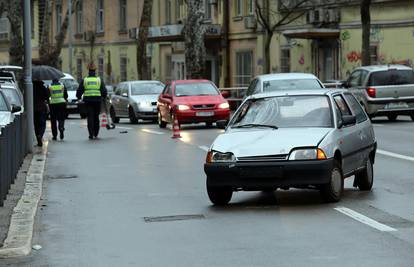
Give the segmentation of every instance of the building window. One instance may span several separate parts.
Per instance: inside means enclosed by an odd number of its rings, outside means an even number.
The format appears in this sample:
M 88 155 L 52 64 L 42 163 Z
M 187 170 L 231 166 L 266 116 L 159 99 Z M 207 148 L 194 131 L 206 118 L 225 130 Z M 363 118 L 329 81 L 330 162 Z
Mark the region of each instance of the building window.
M 55 9 L 56 7 L 56 31 L 58 34 L 61 30 L 62 18 L 62 5 L 61 1 L 57 1 L 56 4 Z
M 99 32 L 104 32 L 104 0 L 97 0 L 97 10 L 96 21 L 96 30 L 99 34 Z
M 127 0 L 119 0 L 119 6 L 120 10 L 119 19 L 119 30 L 121 31 L 125 31 L 127 28 Z
M 166 14 L 165 13 L 166 24 L 171 24 L 171 17 L 172 5 L 171 0 L 167 0 L 166 2 L 166 6 L 165 10 Z
M 247 0 L 247 7 L 248 15 L 253 15 L 255 10 L 255 1 L 253 0 Z
M 287 73 L 290 72 L 290 49 L 288 48 L 282 48 L 281 51 L 280 63 L 281 69 L 279 70 L 283 73 Z
M 244 87 L 248 86 L 253 76 L 253 52 L 251 51 L 244 51 L 242 52 L 237 52 L 236 55 L 236 76 L 235 78 L 236 82 L 236 86 L 240 87 Z
M 378 64 L 378 46 L 376 43 L 375 45 L 371 44 L 370 47 L 370 61 L 372 65 Z
M 83 1 L 81 0 L 77 2 L 76 7 L 76 33 L 78 33 L 79 34 L 83 32 Z
M 207 20 L 211 20 L 212 18 L 212 12 L 211 7 L 210 0 L 204 0 L 204 19 Z
M 82 60 L 81 58 L 77 58 L 76 63 L 76 72 L 77 80 L 80 81 L 82 80 L 83 69 Z
M 9 38 L 9 31 L 10 33 L 9 26 L 9 22 L 8 18 L 3 17 L 1 18 L 0 19 L 0 40 L 8 40 Z
M 181 8 L 183 0 L 176 0 L 175 10 L 175 14 L 177 22 L 180 20 L 181 20 L 182 16 L 181 12 Z
M 123 56 L 120 59 L 120 77 L 121 81 L 126 81 L 127 79 L 127 57 Z
M 235 0 L 235 16 L 242 16 L 243 12 L 243 4 L 244 0 Z
M 104 58 L 103 56 L 99 56 L 98 59 L 98 76 L 102 79 L 104 80 Z

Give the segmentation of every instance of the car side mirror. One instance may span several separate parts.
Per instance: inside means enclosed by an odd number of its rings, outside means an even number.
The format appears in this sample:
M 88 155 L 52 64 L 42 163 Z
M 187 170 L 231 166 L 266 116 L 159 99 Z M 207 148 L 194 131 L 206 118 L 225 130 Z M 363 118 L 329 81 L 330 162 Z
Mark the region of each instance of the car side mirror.
M 124 97 L 128 97 L 128 94 L 126 93 L 122 93 L 122 95 L 120 96 Z
M 227 127 L 228 123 L 228 121 L 226 120 L 220 120 L 216 122 L 216 124 L 217 128 L 221 129 L 225 129 Z
M 228 98 L 230 96 L 230 92 L 228 91 L 222 91 L 221 94 L 224 98 Z
M 342 116 L 342 121 L 340 125 L 339 124 L 339 128 L 341 128 L 345 126 L 355 125 L 356 123 L 356 116 L 352 115 L 346 115 Z
M 14 113 L 20 112 L 22 109 L 22 107 L 18 106 L 12 105 L 12 109 L 11 112 Z

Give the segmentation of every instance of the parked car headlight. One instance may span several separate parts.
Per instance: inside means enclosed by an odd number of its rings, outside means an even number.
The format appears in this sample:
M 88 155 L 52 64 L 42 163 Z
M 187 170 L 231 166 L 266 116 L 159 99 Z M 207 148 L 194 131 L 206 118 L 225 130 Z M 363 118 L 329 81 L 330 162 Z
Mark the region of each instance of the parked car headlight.
M 307 149 L 297 149 L 292 151 L 289 156 L 289 160 L 321 160 L 326 159 L 326 155 L 323 150 L 318 148 L 319 149 L 314 148 L 311 148 Z
M 230 152 L 224 153 L 216 151 L 209 151 L 207 155 L 206 161 L 207 163 L 220 162 L 235 162 L 236 160 L 236 158 L 233 153 Z
M 221 109 L 227 109 L 231 106 L 228 105 L 230 104 L 226 102 L 224 103 L 219 104 L 218 108 L 219 107 Z
M 191 108 L 189 106 L 185 105 L 177 105 L 177 109 L 180 111 L 190 110 L 189 109 Z

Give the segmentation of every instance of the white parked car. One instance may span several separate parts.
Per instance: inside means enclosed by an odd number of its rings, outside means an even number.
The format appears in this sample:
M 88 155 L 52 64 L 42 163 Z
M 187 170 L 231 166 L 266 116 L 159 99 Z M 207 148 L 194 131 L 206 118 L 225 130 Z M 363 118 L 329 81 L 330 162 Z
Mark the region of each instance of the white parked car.
M 9 124 L 13 121 L 15 117 L 15 113 L 17 113 L 21 111 L 21 107 L 16 106 L 12 105 L 9 103 L 7 98 L 4 93 L 0 90 L 0 126 L 5 126 Z

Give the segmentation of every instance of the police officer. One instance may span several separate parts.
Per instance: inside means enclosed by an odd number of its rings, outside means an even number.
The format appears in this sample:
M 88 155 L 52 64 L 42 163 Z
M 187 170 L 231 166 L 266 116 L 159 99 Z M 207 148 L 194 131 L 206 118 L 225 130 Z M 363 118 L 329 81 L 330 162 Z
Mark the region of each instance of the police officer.
M 96 74 L 96 65 L 92 63 L 88 65 L 89 74 L 80 83 L 77 92 L 77 98 L 81 99 L 83 94 L 83 100 L 85 104 L 87 113 L 87 123 L 89 135 L 89 139 L 93 139 L 98 137 L 100 125 L 99 124 L 99 116 L 101 108 L 101 104 L 103 100 L 107 97 L 107 91 L 105 87 L 104 83 Z
M 53 140 L 57 140 L 58 128 L 60 133 L 60 139 L 63 140 L 64 138 L 64 124 L 66 116 L 66 104 L 68 96 L 67 91 L 63 84 L 57 80 L 53 80 L 51 85 L 49 87 L 50 97 L 49 102 L 50 114 L 50 118 Z

